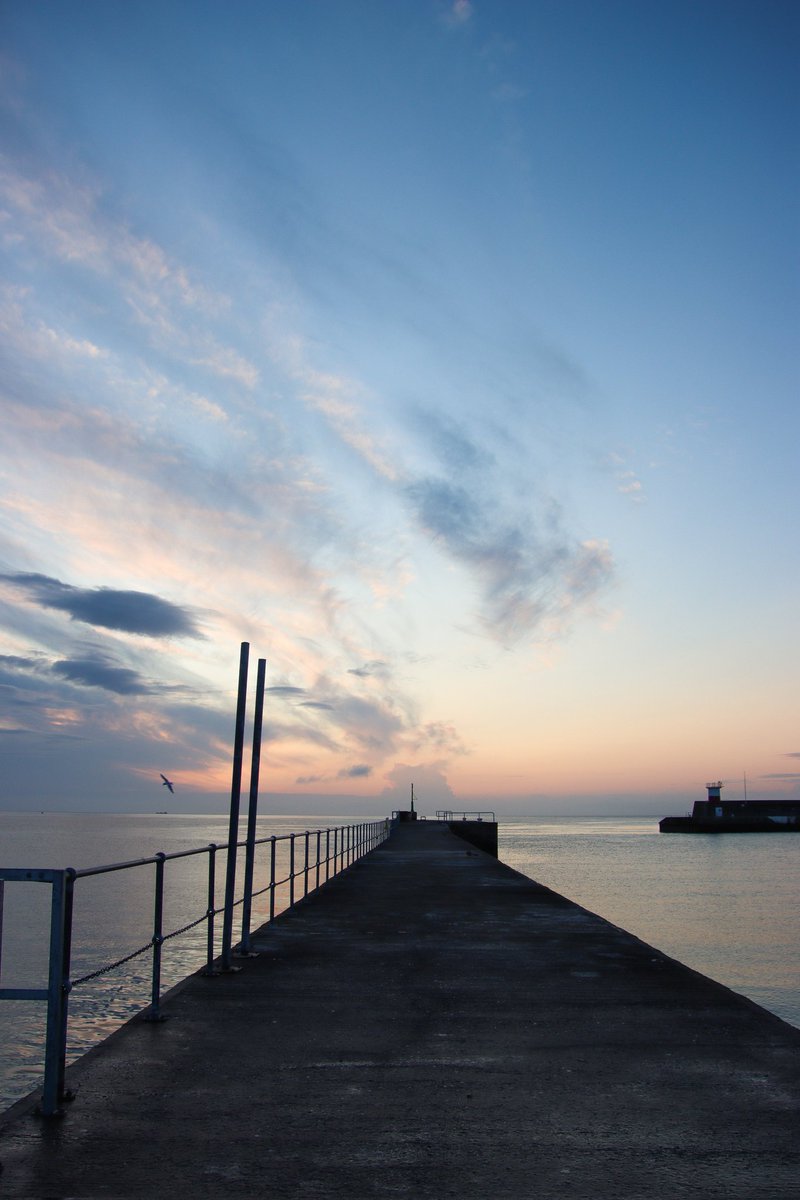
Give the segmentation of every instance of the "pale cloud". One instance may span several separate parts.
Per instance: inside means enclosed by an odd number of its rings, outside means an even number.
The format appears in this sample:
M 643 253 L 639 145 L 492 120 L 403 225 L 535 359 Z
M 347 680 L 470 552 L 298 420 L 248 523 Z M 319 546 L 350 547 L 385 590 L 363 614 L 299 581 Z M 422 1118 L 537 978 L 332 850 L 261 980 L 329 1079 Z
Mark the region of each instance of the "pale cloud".
M 322 415 L 339 439 L 348 446 L 379 476 L 391 482 L 397 481 L 398 472 L 384 437 L 377 437 L 368 427 L 364 409 L 359 402 L 364 390 L 355 380 L 316 368 L 311 362 L 308 348 L 303 337 L 295 331 L 280 327 L 274 313 L 265 327 L 268 349 L 272 359 L 298 386 L 301 398 L 309 407 Z M 285 320 L 286 314 L 281 312 L 280 317 Z M 365 401 L 374 398 L 364 397 Z
M 456 728 L 452 723 L 442 721 L 426 722 L 415 730 L 408 741 L 409 746 L 416 752 L 433 750 L 440 755 L 445 753 L 448 757 L 465 755 L 469 752 Z
M 202 366 L 218 378 L 232 380 L 251 390 L 257 386 L 261 374 L 237 347 L 227 344 L 206 323 L 229 317 L 232 299 L 195 279 L 190 271 L 151 239 L 134 235 L 124 221 L 116 220 L 104 209 L 101 189 L 79 184 L 53 172 L 29 179 L 6 161 L 0 171 L 0 194 L 5 204 L 6 234 L 62 262 L 90 270 L 117 291 L 141 327 L 147 330 L 154 346 L 190 364 Z M 20 309 L 4 314 L 8 333 L 14 335 L 18 346 L 39 358 L 54 350 L 95 357 L 104 352 L 90 340 L 48 326 L 39 319 L 22 322 Z M 188 323 L 185 318 L 189 314 L 201 324 Z
M 147 396 L 152 399 L 158 399 L 170 404 L 184 406 L 192 410 L 198 415 L 217 423 L 227 423 L 230 415 L 220 404 L 203 394 L 195 392 L 170 379 L 163 375 L 146 372 L 144 379 Z
M 510 82 L 504 82 L 497 86 L 492 93 L 493 98 L 502 103 L 512 103 L 517 102 L 525 98 L 528 94 L 526 89 Z
M 643 486 L 633 471 L 629 470 L 617 473 L 617 490 L 621 493 L 630 496 L 635 502 L 640 503 L 644 501 Z
M 193 367 L 203 367 L 219 379 L 233 380 L 249 390 L 255 389 L 260 379 L 260 369 L 237 349 L 220 341 L 217 335 L 208 328 L 184 323 L 181 314 L 176 314 L 165 297 L 152 290 L 133 289 L 126 292 L 125 300 L 137 324 L 147 331 L 151 345 L 177 362 Z
M 632 451 L 626 450 L 624 451 L 612 451 L 606 455 L 606 466 L 610 471 L 616 483 L 617 491 L 621 494 L 626 495 L 633 503 L 640 504 L 645 502 L 646 498 L 643 484 L 636 471 L 630 467 L 629 462 L 632 455 Z
M 108 247 L 107 240 L 93 226 L 92 217 L 97 199 L 90 189 L 51 173 L 40 180 L 23 176 L 6 160 L 0 159 L 0 193 L 7 208 L 21 224 L 18 232 L 28 238 L 34 238 L 41 248 L 68 262 L 80 262 L 97 270 L 104 269 Z
M 363 412 L 349 397 L 354 388 L 352 381 L 306 368 L 301 377 L 306 390 L 303 395 L 305 401 L 325 416 L 332 427 L 344 443 L 350 447 L 381 476 L 390 481 L 398 479 L 396 469 L 379 440 L 365 428 Z
M 449 6 L 444 13 L 444 19 L 446 24 L 452 27 L 464 27 L 472 20 L 474 13 L 474 6 L 470 0 L 452 0 Z
M 107 357 L 107 351 L 90 340 L 73 334 L 63 329 L 59 330 L 48 325 L 40 318 L 26 312 L 30 294 L 30 289 L 6 285 L 0 292 L 0 334 L 6 347 L 6 353 L 13 352 L 47 363 L 51 367 L 58 361 L 70 359 L 83 359 L 94 360 Z
M 154 288 L 179 300 L 184 306 L 210 312 L 218 312 L 230 307 L 230 298 L 211 290 L 192 278 L 188 270 L 169 256 L 152 240 L 134 235 L 123 221 L 116 221 L 103 210 L 101 189 L 86 183 L 81 184 L 54 171 L 46 172 L 37 178 L 25 176 L 6 159 L 0 159 L 0 192 L 7 209 L 18 223 L 17 235 L 36 241 L 37 247 L 68 263 L 79 263 L 101 275 L 108 276 L 113 265 L 124 270 L 132 282 Z
M 193 360 L 198 365 L 206 367 L 219 377 L 232 379 L 249 389 L 255 388 L 259 382 L 260 374 L 258 368 L 247 360 L 233 348 L 216 344 L 213 338 L 205 337 L 205 351 Z
M 432 812 L 438 806 L 442 808 L 453 808 L 456 797 L 448 781 L 446 773 L 446 765 L 439 760 L 414 764 L 397 763 L 385 774 L 386 784 L 381 793 L 381 798 L 389 807 L 406 810 L 410 808 L 412 785 L 414 790 L 417 811 Z

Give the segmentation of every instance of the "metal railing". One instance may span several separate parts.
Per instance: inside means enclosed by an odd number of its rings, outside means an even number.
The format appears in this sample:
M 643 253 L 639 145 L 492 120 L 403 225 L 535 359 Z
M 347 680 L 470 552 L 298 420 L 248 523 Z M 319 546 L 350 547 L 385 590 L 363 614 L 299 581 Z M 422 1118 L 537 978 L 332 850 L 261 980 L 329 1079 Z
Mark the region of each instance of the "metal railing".
M 69 997 L 73 990 L 150 952 L 151 956 L 150 1001 L 143 1018 L 154 1022 L 164 1019 L 161 1012 L 162 946 L 205 922 L 207 927 L 205 975 L 218 976 L 237 970 L 230 958 L 252 956 L 251 924 L 254 898 L 268 894 L 268 922 L 276 918 L 279 892 L 285 896 L 284 912 L 388 838 L 391 823 L 383 820 L 218 844 L 83 869 L 44 870 L 0 868 L 0 952 L 2 948 L 3 895 L 5 882 L 36 882 L 50 885 L 48 987 L 0 988 L 0 1000 L 47 1000 L 44 1083 L 40 1111 L 45 1117 L 60 1113 L 63 1102 L 74 1098 L 65 1088 Z M 144 945 L 75 979 L 70 978 L 75 887 L 80 879 L 154 866 L 153 897 L 153 933 Z M 206 854 L 208 858 L 206 907 L 199 915 L 170 932 L 164 932 L 164 891 L 166 863 Z M 244 891 L 237 900 L 226 886 L 226 903 L 216 906 L 216 858 L 219 851 L 230 851 L 235 858 L 242 847 L 246 850 Z M 253 887 L 256 847 L 268 846 L 267 883 L 257 889 Z M 242 907 L 241 940 L 234 950 L 229 943 L 234 909 Z M 288 862 L 285 874 L 278 877 L 278 843 L 286 843 Z M 216 956 L 216 917 L 223 915 L 221 954 Z
M 450 822 L 460 820 L 466 821 L 468 820 L 481 822 L 485 821 L 489 822 L 496 823 L 495 813 L 490 810 L 459 811 L 449 810 L 437 810 L 436 816 L 438 820 Z

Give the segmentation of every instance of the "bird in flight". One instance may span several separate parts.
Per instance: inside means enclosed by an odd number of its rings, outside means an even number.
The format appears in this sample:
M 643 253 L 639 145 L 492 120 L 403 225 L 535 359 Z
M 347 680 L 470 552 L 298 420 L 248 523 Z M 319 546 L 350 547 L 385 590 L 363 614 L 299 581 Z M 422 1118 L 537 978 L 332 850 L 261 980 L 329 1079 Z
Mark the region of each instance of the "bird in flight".
M 173 783 L 162 773 L 160 773 L 163 782 L 162 786 L 167 786 L 170 792 L 174 794 L 174 790 Z

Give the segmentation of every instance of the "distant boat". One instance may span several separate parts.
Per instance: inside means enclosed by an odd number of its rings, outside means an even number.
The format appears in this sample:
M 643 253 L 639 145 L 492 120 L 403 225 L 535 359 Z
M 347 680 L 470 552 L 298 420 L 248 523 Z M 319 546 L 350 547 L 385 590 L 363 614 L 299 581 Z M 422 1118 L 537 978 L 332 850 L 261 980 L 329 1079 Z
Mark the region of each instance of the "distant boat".
M 721 800 L 722 781 L 707 784 L 707 799 L 694 802 L 692 814 L 682 817 L 665 817 L 659 821 L 660 832 L 707 833 L 725 833 L 800 832 L 800 800 Z

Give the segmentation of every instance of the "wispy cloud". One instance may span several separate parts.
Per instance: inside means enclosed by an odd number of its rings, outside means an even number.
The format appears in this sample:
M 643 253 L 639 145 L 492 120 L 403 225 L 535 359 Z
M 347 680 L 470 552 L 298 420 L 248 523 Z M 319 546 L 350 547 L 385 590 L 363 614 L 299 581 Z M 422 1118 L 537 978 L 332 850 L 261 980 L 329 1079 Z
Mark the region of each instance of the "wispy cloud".
M 192 278 L 188 270 L 173 259 L 153 240 L 135 235 L 124 221 L 116 220 L 109 214 L 100 188 L 85 182 L 79 183 L 54 170 L 46 170 L 37 175 L 24 174 L 6 157 L 0 161 L 0 198 L 15 218 L 17 235 L 35 242 L 38 248 L 67 263 L 76 263 L 107 278 L 115 267 L 126 276 L 130 284 L 149 290 L 151 295 L 168 292 L 184 306 L 205 311 L 217 311 L 230 305 L 229 298 L 213 291 Z
M 635 504 L 641 504 L 646 500 L 646 496 L 643 483 L 636 472 L 628 465 L 630 456 L 628 452 L 613 451 L 607 457 L 607 464 L 611 471 L 619 493 L 628 496 Z
M 348 673 L 360 678 L 385 677 L 389 672 L 388 664 L 380 660 L 373 660 L 362 665 L 356 668 L 348 668 Z
M 107 356 L 107 351 L 87 338 L 74 335 L 64 328 L 57 329 L 50 326 L 40 317 L 26 312 L 31 299 L 28 290 L 15 285 L 7 285 L 0 289 L 0 334 L 8 350 L 12 349 L 29 357 L 45 362 L 76 360 L 95 360 Z
M 466 26 L 472 19 L 474 15 L 474 6 L 471 0 L 451 0 L 444 12 L 443 17 L 445 24 L 453 28 L 460 28 Z
M 621 493 L 629 496 L 640 503 L 644 498 L 643 491 L 643 486 L 641 482 L 632 471 L 624 471 L 617 474 L 617 490 Z
M 462 756 L 469 752 L 458 731 L 452 723 L 439 721 L 428 722 L 418 728 L 410 742 L 416 751 L 422 752 L 427 756 L 432 751 L 436 752 L 438 756 L 444 755 L 449 759 L 455 756 Z
M 384 439 L 371 430 L 364 406 L 363 388 L 350 378 L 320 370 L 311 363 L 303 338 L 293 336 L 273 346 L 273 354 L 297 383 L 302 400 L 312 409 L 320 413 L 337 436 L 377 474 L 389 481 L 397 479 L 397 470 L 389 451 L 383 443 Z
M 561 527 L 557 510 L 526 513 L 526 520 L 499 507 L 485 483 L 478 490 L 442 477 L 427 477 L 410 484 L 405 493 L 420 524 L 446 552 L 473 572 L 481 588 L 478 616 L 484 631 L 504 644 L 512 644 L 529 635 L 548 619 L 567 615 L 599 593 L 612 576 L 612 562 L 608 548 L 597 542 L 571 540 Z

